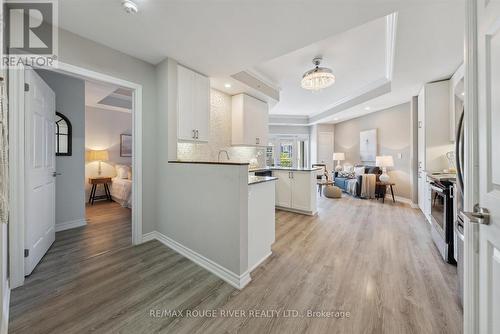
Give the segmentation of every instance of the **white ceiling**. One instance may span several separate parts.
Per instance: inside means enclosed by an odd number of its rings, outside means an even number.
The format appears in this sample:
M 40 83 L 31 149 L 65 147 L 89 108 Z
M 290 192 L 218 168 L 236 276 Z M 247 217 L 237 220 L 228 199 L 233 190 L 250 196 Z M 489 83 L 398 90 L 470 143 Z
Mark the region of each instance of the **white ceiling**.
M 59 2 L 60 25 L 65 29 L 151 63 L 155 64 L 167 57 L 171 57 L 188 66 L 215 79 L 221 87 L 229 76 L 244 70 L 256 68 L 268 72 L 263 74 L 275 78 L 283 89 L 281 101 L 286 108 L 279 106 L 275 113 L 314 115 L 323 112 L 324 106 L 335 105 L 343 94 L 357 94 L 367 100 L 372 110 L 364 111 L 365 103 L 359 104 L 361 100 L 352 100 L 359 106 L 343 105 L 316 122 L 335 122 L 334 118 L 345 119 L 362 111 L 369 112 L 407 101 L 426 82 L 449 76 L 459 64 L 462 58 L 464 15 L 463 0 L 318 0 L 286 2 L 279 0 L 234 0 L 230 1 L 210 0 L 134 0 L 139 6 L 139 14 L 128 15 L 121 9 L 121 0 L 66 0 Z M 303 72 L 310 67 L 308 63 L 321 49 L 325 49 L 325 65 L 332 66 L 338 78 L 329 97 L 320 97 L 313 107 L 293 93 L 292 78 L 297 77 L 297 85 Z M 373 85 L 367 88 L 362 86 L 380 73 L 380 47 L 381 35 L 377 26 L 378 19 L 397 11 L 398 17 L 393 77 L 390 86 L 375 91 Z M 292 65 L 288 73 L 280 73 L 271 64 L 283 55 Z M 356 58 L 362 65 L 367 64 L 363 71 L 358 71 L 351 60 Z M 375 29 L 367 41 L 369 31 L 362 34 L 364 23 Z M 343 43 L 344 48 L 338 49 L 325 41 Z M 305 65 L 291 63 L 295 54 Z M 358 35 L 353 41 L 344 36 L 357 33 Z
M 100 82 L 86 80 L 85 83 L 85 105 L 88 106 L 97 108 L 130 113 L 131 109 L 100 103 L 104 99 L 110 96 L 113 96 L 116 90 L 120 88 L 119 86 L 109 84 Z
M 341 99 L 378 80 L 386 78 L 386 18 L 383 17 L 347 31 L 256 66 L 252 69 L 269 79 L 280 88 L 280 100 L 271 111 L 272 114 L 281 115 L 305 115 L 310 116 L 329 109 Z M 311 59 L 320 54 L 323 58 L 322 66 L 331 68 L 336 78 L 335 84 L 319 92 L 312 92 L 301 88 L 300 81 L 304 72 L 314 67 Z
M 59 2 L 60 24 L 62 28 L 149 62 L 156 64 L 168 56 L 180 61 L 185 65 L 209 76 L 230 75 L 298 49 L 317 41 L 324 39 L 400 9 L 431 2 L 431 0 L 327 0 L 291 1 L 275 0 L 195 0 L 191 1 L 179 0 L 134 0 L 139 6 L 139 12 L 134 15 L 126 14 L 121 7 L 121 0 L 65 0 Z
M 410 101 L 411 97 L 417 95 L 424 83 L 450 78 L 463 61 L 464 26 L 465 8 L 463 2 L 458 1 L 454 4 L 444 3 L 439 3 L 419 8 L 407 9 L 399 11 L 393 72 L 390 92 L 350 108 L 341 111 L 323 120 L 327 122 L 335 123 Z

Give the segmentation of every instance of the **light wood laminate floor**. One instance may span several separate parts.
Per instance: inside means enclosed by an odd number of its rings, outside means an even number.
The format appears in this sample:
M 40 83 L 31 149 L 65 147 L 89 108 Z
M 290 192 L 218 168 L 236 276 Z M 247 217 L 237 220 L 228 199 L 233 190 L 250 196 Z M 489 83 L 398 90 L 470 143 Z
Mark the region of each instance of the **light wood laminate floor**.
M 462 333 L 462 312 L 458 302 L 456 286 L 456 268 L 443 262 L 430 238 L 429 226 L 420 212 L 403 205 L 356 199 L 345 196 L 339 200 L 320 198 L 318 215 L 313 218 L 277 210 L 276 239 L 272 256 L 252 273 L 252 282 L 240 292 L 155 240 L 136 247 L 131 246 L 130 211 L 112 203 L 99 203 L 87 209 L 91 222 L 85 227 L 56 233 L 56 241 L 24 286 L 11 292 L 10 333 L 237 333 Z M 349 318 L 307 318 L 307 310 L 349 312 Z M 216 310 L 216 318 L 188 316 L 187 310 Z M 289 317 L 268 313 L 268 317 L 259 317 L 255 310 L 290 310 Z M 244 316 L 223 316 L 220 310 L 245 310 Z M 168 310 L 184 311 L 182 316 L 165 316 Z M 293 317 L 296 310 L 301 316 Z

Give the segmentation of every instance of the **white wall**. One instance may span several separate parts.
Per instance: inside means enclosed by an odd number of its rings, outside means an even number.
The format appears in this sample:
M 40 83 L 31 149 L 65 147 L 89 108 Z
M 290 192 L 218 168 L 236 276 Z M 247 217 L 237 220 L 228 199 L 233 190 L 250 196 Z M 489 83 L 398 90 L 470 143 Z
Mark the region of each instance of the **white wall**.
M 156 212 L 157 205 L 156 201 L 157 167 L 159 150 L 158 146 L 166 147 L 168 140 L 158 141 L 157 128 L 166 133 L 166 128 L 157 122 L 157 102 L 156 69 L 153 65 L 127 55 L 64 30 L 59 30 L 59 60 L 64 62 L 142 85 L 143 141 L 142 147 L 143 187 L 143 233 L 152 232 L 156 227 Z M 166 109 L 162 110 L 166 115 Z
M 378 143 L 377 155 L 392 155 L 393 157 L 395 166 L 389 169 L 388 173 L 392 181 L 396 183 L 394 189 L 395 195 L 406 198 L 411 198 L 410 174 L 410 149 L 412 141 L 411 128 L 410 103 L 405 103 L 385 110 L 379 111 L 357 118 L 336 124 L 335 127 L 335 152 L 344 152 L 346 156 L 344 163 L 349 163 L 353 165 L 360 162 L 359 153 L 359 141 L 360 131 L 377 128 Z M 401 154 L 401 159 L 398 158 L 398 154 Z
M 208 143 L 193 143 L 179 142 L 177 146 L 177 157 L 179 160 L 194 161 L 217 161 L 219 150 L 228 150 L 231 162 L 249 162 L 254 158 L 256 162 L 255 167 L 261 167 L 265 166 L 265 149 L 252 147 L 235 147 L 231 146 L 231 130 L 232 132 L 231 113 L 231 96 L 217 90 L 211 89 L 211 95 L 209 140 Z M 220 156 L 225 162 L 226 158 L 225 154 Z
M 101 163 L 102 169 L 102 176 L 116 176 L 115 165 L 120 164 L 131 166 L 132 162 L 131 157 L 120 157 L 120 134 L 132 134 L 132 114 L 130 113 L 86 106 L 85 111 L 85 150 L 107 150 L 109 155 L 109 160 Z M 95 161 L 91 162 L 85 161 L 85 189 L 86 193 L 85 198 L 88 198 L 90 187 L 88 180 L 89 177 L 94 177 L 98 175 L 98 167 L 99 163 Z M 104 193 L 101 186 L 98 193 Z
M 270 125 L 269 128 L 269 134 L 272 135 L 309 135 L 310 133 L 310 126 L 294 126 L 274 125 Z
M 61 224 L 85 220 L 85 196 L 83 184 L 85 173 L 84 169 L 85 143 L 85 81 L 50 71 L 42 70 L 37 70 L 37 72 L 42 78 L 52 89 L 56 96 L 56 110 L 66 116 L 72 124 L 72 156 L 56 156 L 56 172 L 61 173 L 56 179 L 56 231 Z

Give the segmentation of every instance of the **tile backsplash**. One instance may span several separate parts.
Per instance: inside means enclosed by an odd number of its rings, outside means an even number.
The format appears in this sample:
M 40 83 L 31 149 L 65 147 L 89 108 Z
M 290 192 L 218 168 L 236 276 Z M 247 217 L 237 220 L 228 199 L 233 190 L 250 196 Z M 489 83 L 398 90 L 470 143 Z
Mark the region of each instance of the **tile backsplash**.
M 250 162 L 252 167 L 261 167 L 265 166 L 265 149 L 253 147 L 235 147 L 231 146 L 231 96 L 216 90 L 211 89 L 210 127 L 209 143 L 192 143 L 178 142 L 177 146 L 177 157 L 179 160 L 194 161 L 217 161 L 219 150 L 228 150 L 231 162 Z M 222 152 L 221 157 L 222 162 L 226 160 L 226 155 Z

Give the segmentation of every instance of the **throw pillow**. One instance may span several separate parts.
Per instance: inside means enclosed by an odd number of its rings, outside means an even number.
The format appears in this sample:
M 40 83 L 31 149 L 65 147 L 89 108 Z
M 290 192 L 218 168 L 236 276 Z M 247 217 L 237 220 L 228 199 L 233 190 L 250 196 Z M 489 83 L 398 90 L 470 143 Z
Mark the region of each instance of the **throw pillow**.
M 354 167 L 352 165 L 346 164 L 343 167 L 343 172 L 352 172 L 354 171 Z
M 361 167 L 356 167 L 354 168 L 354 172 L 356 176 L 356 177 L 360 175 L 365 174 L 365 167 L 363 166 L 359 166 Z
M 351 179 L 356 177 L 354 176 L 356 176 L 354 172 L 352 172 L 342 171 L 338 173 L 338 176 L 341 177 Z
M 117 176 L 120 179 L 127 179 L 128 177 L 128 170 L 129 170 L 128 166 L 122 165 L 116 165 L 115 168 L 116 168 Z

